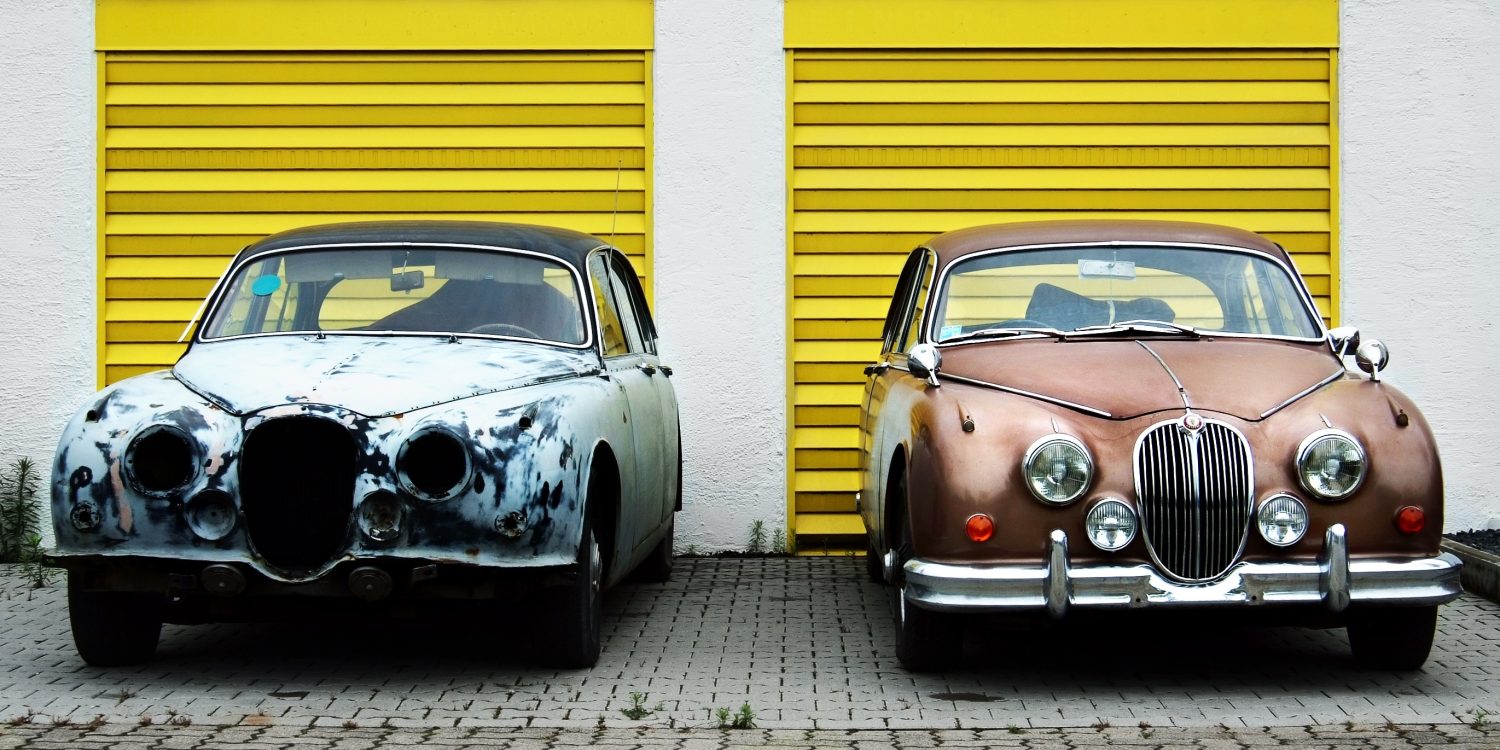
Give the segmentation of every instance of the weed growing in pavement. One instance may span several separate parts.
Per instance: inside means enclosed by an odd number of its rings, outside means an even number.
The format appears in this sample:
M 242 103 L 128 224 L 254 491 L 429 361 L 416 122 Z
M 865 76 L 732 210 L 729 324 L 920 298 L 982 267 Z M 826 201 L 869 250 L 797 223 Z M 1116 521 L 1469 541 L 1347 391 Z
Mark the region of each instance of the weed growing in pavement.
M 72 725 L 72 720 L 66 716 L 54 716 L 51 721 L 52 726 L 57 727 L 66 727 Z
M 1471 712 L 1473 719 L 1471 726 L 1476 729 L 1483 729 L 1490 724 L 1489 718 L 1491 714 L 1485 709 L 1481 707 L 1473 709 Z
M 190 717 L 183 715 L 175 715 L 167 722 L 171 725 L 178 726 L 189 726 L 193 723 Z
M 132 698 L 136 697 L 137 693 L 127 688 L 122 688 L 108 696 L 117 699 L 117 705 L 118 705 Z
M 629 720 L 640 720 L 652 715 L 657 711 L 662 710 L 664 703 L 660 701 L 650 708 L 645 707 L 646 694 L 638 692 L 630 693 L 631 706 L 619 711 Z
M 747 553 L 753 555 L 763 554 L 765 552 L 767 537 L 764 520 L 756 519 L 751 524 L 747 549 Z
M 755 728 L 754 719 L 754 713 L 749 703 L 747 702 L 742 704 L 739 710 L 733 713 L 729 708 L 721 707 L 715 710 L 714 714 L 718 721 L 718 729 L 733 729 L 738 730 Z
M 1105 720 L 1101 720 L 1093 724 L 1091 728 L 1095 729 L 1098 732 L 1102 732 L 1106 729 L 1110 728 L 1111 725 L 1109 721 Z
M 141 715 L 137 721 L 138 726 L 147 727 L 145 726 L 150 726 L 154 723 L 153 718 L 149 715 Z
M 107 723 L 105 717 L 102 715 L 95 715 L 90 721 L 83 726 L 88 729 L 93 730 L 101 728 Z
M 349 720 L 345 720 L 342 725 L 344 729 L 359 729 L 359 724 L 355 721 L 351 719 Z
M 772 555 L 779 556 L 783 556 L 788 554 L 787 535 L 784 529 L 773 536 L 771 551 Z
M 1152 736 L 1153 732 L 1151 724 L 1145 721 L 1141 721 L 1138 725 L 1141 731 L 1142 738 L 1149 738 Z
M 39 479 L 34 462 L 24 457 L 13 462 L 6 473 L 0 475 L 0 562 L 22 563 L 22 576 L 35 588 L 45 588 L 58 574 L 57 570 L 44 566 L 41 530 L 41 500 L 39 496 Z
M 32 724 L 35 719 L 35 714 L 34 710 L 28 710 L 25 714 L 12 717 L 7 723 L 14 727 Z
M 1351 720 L 1345 720 L 1344 725 L 1345 731 L 1354 731 L 1354 722 Z
M 1006 729 L 1011 734 L 1025 734 L 1026 730 L 1014 724 L 1009 724 Z

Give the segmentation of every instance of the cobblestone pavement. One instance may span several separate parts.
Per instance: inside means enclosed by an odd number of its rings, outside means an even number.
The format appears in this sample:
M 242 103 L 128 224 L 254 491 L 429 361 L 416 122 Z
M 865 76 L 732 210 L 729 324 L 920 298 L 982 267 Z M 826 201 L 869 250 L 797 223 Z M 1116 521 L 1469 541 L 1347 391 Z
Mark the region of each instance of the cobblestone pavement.
M 28 590 L 13 573 L 0 577 L 0 727 L 0 749 L 33 739 L 40 748 L 80 731 L 53 725 L 105 722 L 76 746 L 188 747 L 198 740 L 284 732 L 317 745 L 339 736 L 338 748 L 396 745 L 427 735 L 461 747 L 473 737 L 497 737 L 524 747 L 588 743 L 602 720 L 612 744 L 766 743 L 803 732 L 718 735 L 714 711 L 749 706 L 762 730 L 988 730 L 994 742 L 1100 744 L 1102 738 L 1143 743 L 1142 723 L 1159 738 L 1189 727 L 1180 737 L 1212 744 L 1224 731 L 1244 744 L 1331 742 L 1305 727 L 1420 725 L 1370 738 L 1342 735 L 1339 742 L 1465 741 L 1500 746 L 1493 731 L 1480 738 L 1460 726 L 1500 717 L 1500 606 L 1468 596 L 1444 608 L 1437 645 L 1424 671 L 1404 674 L 1357 670 L 1350 664 L 1343 630 L 1201 626 L 1171 618 L 1148 627 L 1118 618 L 1071 628 L 1044 625 L 1027 631 L 971 626 L 964 668 L 939 675 L 909 675 L 896 665 L 885 589 L 863 579 L 863 562 L 855 558 L 681 559 L 672 583 L 626 585 L 606 595 L 605 654 L 592 670 L 556 671 L 530 665 L 524 612 L 490 621 L 372 622 L 353 628 L 328 623 L 168 626 L 155 662 L 137 668 L 101 670 L 85 666 L 72 650 L 62 586 Z M 917 746 L 975 740 L 974 732 L 893 734 L 873 732 L 871 742 Z M 815 744 L 843 747 L 867 735 L 809 734 Z M 185 745 L 139 723 L 168 724 Z M 629 721 L 634 693 L 646 715 Z M 1049 730 L 1108 725 L 1107 732 Z M 223 736 L 209 727 L 241 725 Z

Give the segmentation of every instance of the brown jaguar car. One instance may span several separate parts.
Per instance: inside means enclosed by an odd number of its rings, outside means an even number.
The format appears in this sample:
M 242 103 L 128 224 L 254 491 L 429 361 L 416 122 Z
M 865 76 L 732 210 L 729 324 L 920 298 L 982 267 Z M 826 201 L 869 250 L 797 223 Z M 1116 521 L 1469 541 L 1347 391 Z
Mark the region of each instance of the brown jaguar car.
M 1347 327 L 1328 331 L 1285 250 L 1261 236 L 1230 228 L 1190 223 L 1067 221 L 985 226 L 942 234 L 909 254 L 884 327 L 883 355 L 869 368 L 862 423 L 864 463 L 859 505 L 871 542 L 870 575 L 893 586 L 899 661 L 914 671 L 941 667 L 958 652 L 964 613 L 1042 613 L 1061 619 L 1074 610 L 1252 609 L 1274 623 L 1346 626 L 1356 660 L 1382 668 L 1415 669 L 1425 662 L 1433 640 L 1438 605 L 1460 595 L 1459 560 L 1439 551 L 1443 506 L 1441 468 L 1432 432 L 1413 402 L 1378 376 L 1389 359 L 1385 347 Z M 1349 356 L 1363 373 L 1345 368 Z

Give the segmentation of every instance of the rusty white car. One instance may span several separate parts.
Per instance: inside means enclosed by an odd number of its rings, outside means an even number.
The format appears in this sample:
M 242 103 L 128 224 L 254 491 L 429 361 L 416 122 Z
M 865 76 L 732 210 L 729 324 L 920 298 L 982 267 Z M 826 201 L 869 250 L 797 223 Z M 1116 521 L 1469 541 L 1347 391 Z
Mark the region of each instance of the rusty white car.
M 1442 472 L 1432 432 L 1411 399 L 1378 378 L 1389 357 L 1384 346 L 1346 327 L 1329 331 L 1285 250 L 1261 236 L 1231 228 L 1185 223 L 1063 221 L 977 227 L 940 235 L 910 253 L 888 311 L 881 359 L 866 369 L 860 509 L 870 538 L 870 575 L 892 585 L 899 661 L 915 670 L 939 668 L 956 655 L 965 614 L 1067 615 L 1077 611 L 1168 612 L 1188 610 L 1270 622 L 1346 627 L 1356 659 L 1372 666 L 1407 670 L 1424 664 L 1433 642 L 1438 605 L 1459 596 L 1459 560 L 1439 550 L 1443 508 Z
M 56 454 L 51 492 L 57 546 L 50 559 L 67 570 L 70 616 L 77 652 L 95 666 L 138 663 L 154 655 L 163 622 L 199 622 L 268 616 L 321 600 L 359 615 L 375 609 L 423 609 L 436 599 L 489 603 L 534 622 L 544 661 L 571 667 L 592 665 L 600 653 L 600 591 L 638 568 L 645 578 L 664 579 L 671 571 L 674 512 L 681 507 L 677 401 L 640 284 L 624 255 L 598 238 L 557 228 L 474 222 L 374 222 L 311 227 L 274 235 L 242 250 L 208 297 L 188 349 L 174 367 L 118 381 L 87 402 L 67 426 Z

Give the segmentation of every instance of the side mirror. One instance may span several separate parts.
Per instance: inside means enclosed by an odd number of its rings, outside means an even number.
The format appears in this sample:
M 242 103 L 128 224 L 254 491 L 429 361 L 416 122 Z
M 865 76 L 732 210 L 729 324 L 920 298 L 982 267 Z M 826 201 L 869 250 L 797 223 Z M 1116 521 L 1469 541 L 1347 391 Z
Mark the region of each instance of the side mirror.
M 1330 343 L 1336 355 L 1342 357 L 1357 351 L 1360 345 L 1360 337 L 1359 330 L 1352 326 L 1341 326 L 1328 331 Z
M 1363 371 L 1371 375 L 1372 380 L 1379 382 L 1379 372 L 1387 367 L 1390 357 L 1388 349 L 1383 343 L 1375 339 L 1370 339 L 1358 345 L 1355 357 L 1357 366 Z
M 941 355 L 938 349 L 930 344 L 918 344 L 911 349 L 908 355 L 908 370 L 915 376 L 926 380 L 931 387 L 940 387 L 937 376 L 941 366 Z

